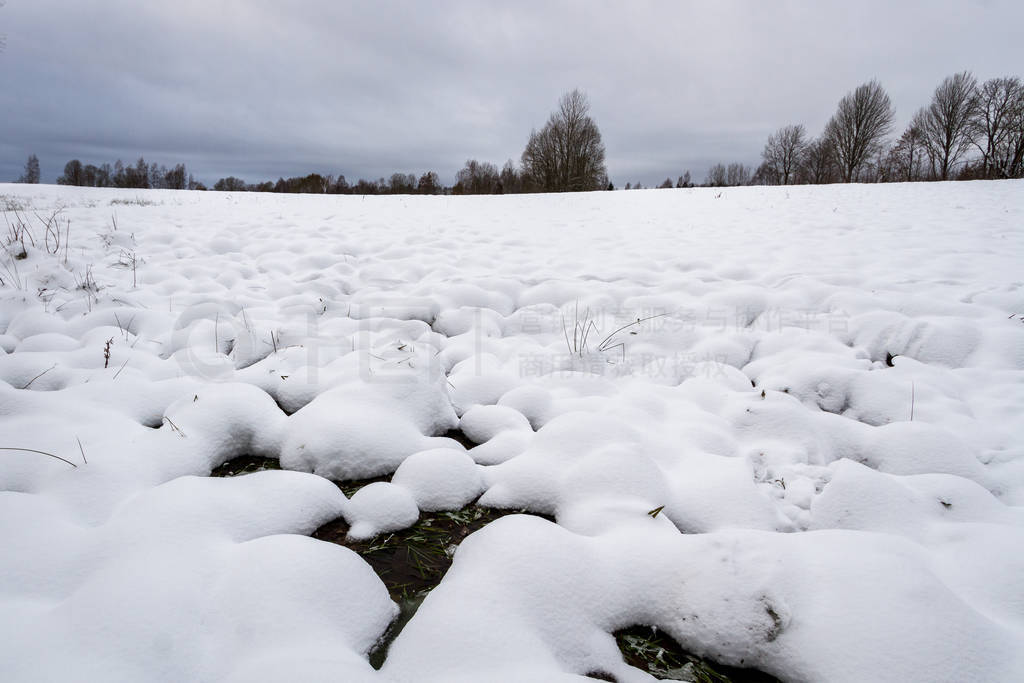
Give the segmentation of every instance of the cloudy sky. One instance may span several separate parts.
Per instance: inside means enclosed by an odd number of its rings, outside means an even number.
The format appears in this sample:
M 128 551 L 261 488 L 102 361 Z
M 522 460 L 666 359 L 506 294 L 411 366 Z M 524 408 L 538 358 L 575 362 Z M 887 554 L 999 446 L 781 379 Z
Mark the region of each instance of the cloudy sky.
M 53 181 L 71 157 L 96 164 L 143 157 L 169 166 L 183 161 L 204 182 L 232 174 L 253 181 L 315 172 L 345 175 L 350 180 L 435 169 L 448 184 L 467 157 L 495 162 L 518 159 L 532 127 L 541 127 L 562 93 L 577 86 L 587 92 L 606 145 L 609 174 L 617 186 L 638 181 L 648 185 L 690 169 L 697 181 L 715 161 L 757 163 L 766 136 L 783 124 L 802 123 L 817 136 L 843 93 L 876 76 L 891 95 L 901 128 L 943 77 L 968 68 L 981 78 L 1024 73 L 1024 4 L 1018 0 L 938 1 L 626 2 L 345 2 L 337 0 L 175 0 L 8 0 L 0 10 L 0 35 L 7 37 L 0 58 L 0 182 L 17 178 L 30 152 L 40 156 L 44 183 Z

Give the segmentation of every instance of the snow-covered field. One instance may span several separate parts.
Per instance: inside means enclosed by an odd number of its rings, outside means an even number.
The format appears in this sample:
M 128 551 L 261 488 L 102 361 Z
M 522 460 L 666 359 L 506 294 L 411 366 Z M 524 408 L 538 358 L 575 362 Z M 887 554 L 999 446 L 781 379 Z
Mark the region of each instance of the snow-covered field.
M 872 186 L 702 189 L 504 197 L 340 197 L 113 190 L 0 185 L 0 205 L 11 225 L 22 216 L 33 235 L 0 255 L 0 447 L 18 449 L 0 451 L 0 681 L 569 681 L 597 671 L 622 682 L 653 679 L 624 663 L 611 632 L 635 624 L 657 625 L 693 653 L 794 681 L 1021 680 L 1024 667 L 1024 181 Z M 371 567 L 352 549 L 307 537 L 325 523 L 344 515 L 355 539 L 409 526 L 422 511 L 460 508 L 482 495 L 480 504 L 546 514 L 505 516 L 468 537 L 456 550 L 453 566 L 391 646 L 380 672 L 366 658 L 399 609 Z M 211 479 L 210 470 L 242 454 L 278 458 L 285 470 Z M 349 499 L 329 480 L 367 479 L 397 471 L 390 482 L 368 485 Z M 41 225 L 58 208 L 71 243 L 57 249 Z M 456 429 L 478 445 L 469 450 L 444 434 Z

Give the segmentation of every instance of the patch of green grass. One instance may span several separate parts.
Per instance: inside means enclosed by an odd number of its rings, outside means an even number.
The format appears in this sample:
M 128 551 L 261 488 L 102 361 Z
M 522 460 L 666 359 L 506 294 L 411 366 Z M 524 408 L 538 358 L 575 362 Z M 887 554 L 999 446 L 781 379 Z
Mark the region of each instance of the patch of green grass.
M 713 663 L 687 652 L 668 635 L 651 626 L 636 626 L 613 633 L 626 662 L 660 679 L 667 680 L 689 681 L 693 683 L 778 683 L 777 679 L 760 671 L 726 666 Z
M 457 547 L 468 535 L 504 515 L 525 512 L 521 510 L 502 510 L 472 505 L 457 511 L 426 513 L 412 527 L 396 532 L 381 534 L 366 541 L 350 541 L 347 536 L 349 526 L 342 517 L 321 527 L 313 534 L 314 538 L 343 545 L 357 552 L 375 571 L 387 588 L 391 597 L 400 607 L 400 615 L 391 625 L 370 654 L 370 662 L 376 668 L 382 666 L 391 642 L 396 638 L 429 592 L 439 584 L 451 564 Z
M 211 476 L 218 477 L 232 477 L 267 470 L 280 470 L 281 468 L 278 460 L 274 458 L 269 458 L 257 456 L 241 456 L 228 461 L 217 467 L 212 470 Z
M 379 482 L 390 482 L 390 475 L 381 476 L 367 479 L 358 480 L 338 481 L 334 482 L 345 495 L 350 498 L 361 488 L 369 484 Z

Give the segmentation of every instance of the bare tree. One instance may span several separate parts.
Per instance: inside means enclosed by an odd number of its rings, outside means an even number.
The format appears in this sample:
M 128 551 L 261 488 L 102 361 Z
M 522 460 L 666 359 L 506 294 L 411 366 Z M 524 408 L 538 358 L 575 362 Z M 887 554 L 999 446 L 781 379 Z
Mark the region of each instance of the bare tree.
M 388 192 L 392 194 L 411 194 L 415 191 L 417 180 L 415 176 L 411 174 L 393 173 L 388 182 Z
M 749 185 L 751 177 L 751 171 L 749 167 L 741 163 L 730 163 L 727 169 L 727 185 L 733 186 Z
M 924 179 L 924 162 L 926 154 L 925 144 L 918 117 L 915 117 L 889 153 L 889 165 L 894 177 L 890 180 L 910 182 Z
M 82 172 L 83 184 L 88 187 L 94 187 L 99 186 L 99 178 L 100 170 L 94 164 L 88 164 L 83 167 Z
M 170 189 L 181 190 L 187 188 L 187 176 L 185 164 L 178 164 L 172 170 L 164 172 L 164 187 Z
M 869 163 L 868 168 L 871 175 L 871 180 L 876 183 L 884 183 L 893 182 L 895 174 L 890 155 L 891 149 L 883 147 L 879 147 L 873 160 Z
M 803 125 L 798 124 L 785 126 L 770 136 L 762 153 L 763 160 L 775 173 L 779 180 L 779 184 L 787 185 L 792 183 L 795 179 L 796 171 L 806 144 L 806 132 Z
M 214 191 L 226 191 L 243 192 L 248 190 L 248 184 L 243 180 L 233 176 L 219 179 L 214 185 Z
M 352 194 L 369 195 L 373 195 L 378 193 L 380 189 L 375 181 L 369 181 L 361 177 L 353 187 L 352 185 Z
M 522 177 L 528 191 L 557 191 L 551 188 L 558 188 L 560 179 L 558 151 L 554 133 L 550 129 L 550 122 L 540 132 L 532 131 L 526 147 L 521 155 Z
M 500 175 L 496 166 L 488 162 L 480 162 L 474 159 L 469 159 L 458 173 L 456 177 L 456 184 L 452 191 L 456 194 L 492 194 L 497 193 L 500 182 Z
M 28 157 L 25 165 L 24 174 L 18 179 L 18 183 L 36 184 L 40 183 L 40 166 L 38 158 L 34 153 Z
M 75 159 L 68 162 L 65 166 L 63 175 L 57 178 L 57 183 L 63 185 L 80 186 L 84 185 L 84 179 L 83 166 L 80 160 Z
M 1022 93 L 1010 122 L 1010 133 L 1007 140 L 1006 149 L 1006 160 L 1003 166 L 1005 170 L 1006 177 L 1019 178 L 1024 178 L 1024 93 Z
M 1020 176 L 1021 158 L 1024 154 L 1024 86 L 1017 77 L 1002 77 L 988 80 L 980 86 L 972 123 L 974 143 L 981 153 L 984 176 L 990 178 L 1003 178 Z
M 751 169 L 747 166 L 741 163 L 731 163 L 727 166 L 722 164 L 716 164 L 709 168 L 705 182 L 705 186 L 714 187 L 748 185 L 751 180 Z
M 606 189 L 608 182 L 605 161 L 605 149 L 597 125 L 589 115 L 589 102 L 585 94 L 578 89 L 561 96 L 558 110 L 552 113 L 548 121 L 541 130 L 532 132 L 521 159 L 523 177 L 532 190 L 547 192 L 586 191 Z
M 925 144 L 934 163 L 936 177 L 941 180 L 948 180 L 955 165 L 970 147 L 973 133 L 971 124 L 977 100 L 977 81 L 970 73 L 965 71 L 946 78 L 935 90 L 930 105 L 921 112 L 918 124 Z
M 840 100 L 837 111 L 827 124 L 824 135 L 828 140 L 834 154 L 843 182 L 854 182 L 858 177 L 858 173 L 866 163 L 875 156 L 891 129 L 894 115 L 890 99 L 878 80 L 873 80 L 860 86 Z
M 762 162 L 751 177 L 751 185 L 762 185 L 773 186 L 782 184 L 782 179 L 778 171 L 767 162 Z M 796 174 L 794 173 L 793 179 L 796 180 Z
M 522 192 L 522 176 L 511 159 L 508 159 L 503 167 L 501 171 L 500 178 L 501 187 L 504 194 L 513 194 Z
M 837 168 L 834 151 L 829 140 L 823 137 L 819 139 L 813 140 L 806 145 L 802 159 L 797 172 L 798 182 L 806 184 L 824 184 L 836 182 L 838 178 Z
M 114 172 L 112 166 L 108 163 L 104 163 L 98 168 L 96 184 L 99 187 L 110 187 L 113 183 L 113 176 Z
M 711 187 L 723 187 L 728 184 L 727 175 L 727 170 L 725 165 L 719 163 L 710 167 L 707 173 L 705 181 L 705 185 Z

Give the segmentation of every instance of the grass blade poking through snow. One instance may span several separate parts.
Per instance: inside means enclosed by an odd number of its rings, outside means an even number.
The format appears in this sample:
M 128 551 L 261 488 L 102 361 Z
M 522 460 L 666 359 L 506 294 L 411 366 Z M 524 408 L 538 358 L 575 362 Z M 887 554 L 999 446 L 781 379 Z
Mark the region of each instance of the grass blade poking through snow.
M 47 452 L 39 450 L 27 448 L 9 447 L 0 447 L 0 450 L 9 451 L 19 451 L 40 454 L 59 460 L 68 464 L 75 468 L 79 467 L 76 464 L 60 456 Z

